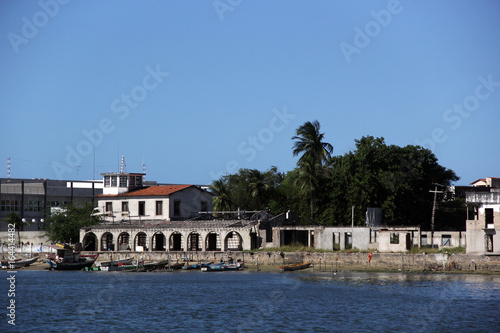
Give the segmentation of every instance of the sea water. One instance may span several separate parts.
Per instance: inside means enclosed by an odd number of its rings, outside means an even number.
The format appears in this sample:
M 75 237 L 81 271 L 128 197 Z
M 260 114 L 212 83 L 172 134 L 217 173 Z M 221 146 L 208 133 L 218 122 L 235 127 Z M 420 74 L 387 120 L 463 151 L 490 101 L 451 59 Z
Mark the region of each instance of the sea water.
M 7 297 L 1 297 L 4 313 L 0 331 L 39 332 L 278 332 L 500 332 L 500 276 L 489 275 L 413 274 L 339 272 L 296 272 L 274 273 L 238 271 L 230 272 L 209 272 L 187 271 L 139 273 L 109 272 L 18 271 L 16 275 L 16 314 L 15 327 L 8 323 Z M 7 295 L 9 286 L 5 281 L 8 275 L 2 272 L 1 293 Z

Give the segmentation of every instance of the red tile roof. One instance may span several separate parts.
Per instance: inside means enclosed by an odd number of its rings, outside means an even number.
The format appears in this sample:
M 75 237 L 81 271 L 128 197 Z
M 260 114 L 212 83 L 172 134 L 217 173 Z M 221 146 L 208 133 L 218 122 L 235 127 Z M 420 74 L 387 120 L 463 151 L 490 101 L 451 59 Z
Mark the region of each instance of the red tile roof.
M 96 197 L 116 197 L 139 196 L 167 196 L 176 192 L 181 191 L 185 189 L 190 187 L 194 187 L 194 185 L 164 185 L 162 186 L 153 186 L 146 188 L 138 190 L 128 192 L 116 195 L 107 195 L 101 194 Z

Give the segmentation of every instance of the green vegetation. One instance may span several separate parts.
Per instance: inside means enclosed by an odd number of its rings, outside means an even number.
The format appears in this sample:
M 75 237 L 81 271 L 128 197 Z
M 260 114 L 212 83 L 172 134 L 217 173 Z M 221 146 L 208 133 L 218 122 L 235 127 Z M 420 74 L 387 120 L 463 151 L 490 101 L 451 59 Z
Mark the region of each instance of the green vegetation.
M 436 254 L 440 253 L 445 254 L 465 254 L 466 252 L 466 248 L 464 247 L 442 248 L 443 249 L 424 247 L 419 248 L 417 247 L 413 247 L 410 251 L 409 253 L 414 254 Z
M 86 205 L 79 207 L 70 204 L 60 211 L 47 218 L 45 230 L 50 240 L 54 242 L 58 242 L 69 243 L 79 241 L 79 232 L 81 228 L 97 225 L 100 221 L 99 216 L 92 216 L 94 208 L 92 205 Z
M 386 144 L 384 139 L 367 136 L 355 141 L 355 149 L 343 155 L 333 156 L 333 145 L 324 142 L 324 133 L 320 133 L 320 125 L 318 121 L 305 123 L 297 129 L 293 139 L 292 156 L 300 156 L 295 169 L 284 173 L 271 166 L 266 172 L 253 169 L 240 169 L 237 173 L 224 176 L 212 183 L 211 189 L 214 194 L 214 210 L 265 210 L 275 215 L 290 210 L 300 215 L 302 224 L 318 224 L 328 226 L 343 226 L 351 224 L 352 213 L 354 212 L 354 224 L 358 226 L 364 225 L 366 209 L 370 207 L 382 207 L 384 224 L 389 225 L 420 225 L 423 230 L 430 230 L 430 226 L 433 198 L 429 191 L 436 183 L 447 186 L 458 180 L 455 172 L 440 165 L 435 155 L 429 150 L 418 146 L 410 145 L 403 147 Z M 436 213 L 436 231 L 441 226 L 457 226 L 457 219 L 465 220 L 465 205 L 463 201 L 449 199 L 449 194 L 445 193 L 440 196 Z

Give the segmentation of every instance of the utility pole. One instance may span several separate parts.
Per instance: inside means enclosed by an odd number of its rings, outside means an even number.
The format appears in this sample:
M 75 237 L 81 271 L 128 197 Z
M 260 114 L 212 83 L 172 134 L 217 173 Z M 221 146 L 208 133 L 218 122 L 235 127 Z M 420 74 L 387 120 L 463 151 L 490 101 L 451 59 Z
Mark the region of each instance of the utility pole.
M 434 229 L 435 223 L 434 225 L 435 216 L 436 198 L 437 193 L 443 193 L 443 191 L 438 191 L 437 188 L 439 186 L 444 186 L 439 184 L 433 183 L 433 184 L 435 187 L 434 191 L 430 190 L 429 192 L 434 194 L 433 204 L 431 222 L 431 248 L 433 248 L 434 244 L 434 238 L 433 240 L 434 233 Z

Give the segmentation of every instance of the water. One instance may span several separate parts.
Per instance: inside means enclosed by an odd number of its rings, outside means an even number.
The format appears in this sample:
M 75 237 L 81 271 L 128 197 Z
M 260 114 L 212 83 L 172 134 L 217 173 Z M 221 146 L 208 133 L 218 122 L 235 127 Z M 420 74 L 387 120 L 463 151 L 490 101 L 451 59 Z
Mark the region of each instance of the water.
M 500 276 L 462 275 L 411 275 L 380 273 L 307 273 L 203 272 L 183 271 L 154 273 L 19 271 L 16 276 L 16 325 L 14 331 L 4 318 L 0 324 L 0 331 L 39 332 L 112 332 L 118 331 L 157 332 L 318 332 L 346 331 L 354 332 L 500 332 Z M 1 294 L 7 294 L 9 287 L 5 282 L 6 273 L 2 272 Z M 2 309 L 9 302 L 2 296 Z

